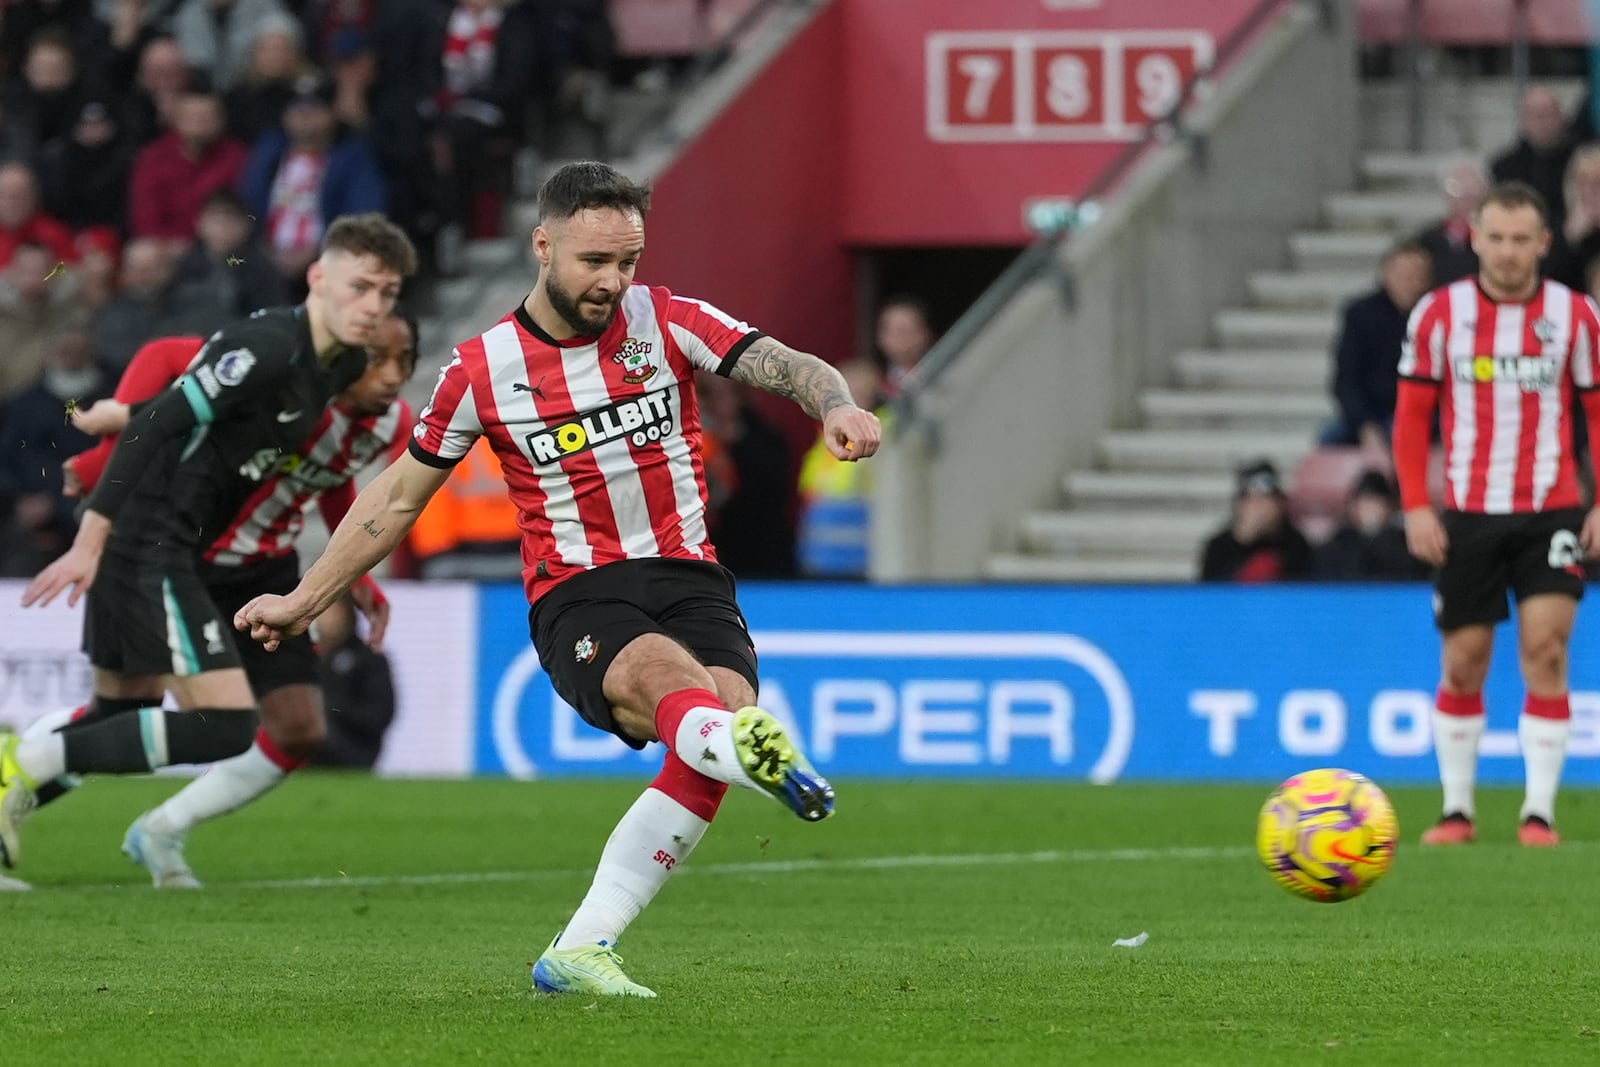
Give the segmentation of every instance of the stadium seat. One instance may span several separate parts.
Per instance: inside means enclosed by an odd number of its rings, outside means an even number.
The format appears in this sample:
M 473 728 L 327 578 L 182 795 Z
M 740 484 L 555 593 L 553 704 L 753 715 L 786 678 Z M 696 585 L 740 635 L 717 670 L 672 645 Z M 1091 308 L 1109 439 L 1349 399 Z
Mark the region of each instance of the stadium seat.
M 1341 523 L 1352 487 L 1367 465 L 1360 449 L 1352 447 L 1326 447 L 1310 452 L 1298 465 L 1290 481 L 1290 511 L 1295 521 L 1309 540 L 1318 544 L 1327 539 Z
M 1423 0 L 1421 37 L 1433 44 L 1471 45 L 1510 45 L 1516 26 L 1516 0 Z M 1589 45 L 1591 37 L 1583 0 L 1543 0 L 1526 5 L 1529 42 L 1536 45 Z M 1409 39 L 1409 9 L 1413 0 L 1360 0 L 1358 7 L 1359 35 L 1364 44 L 1401 44 Z

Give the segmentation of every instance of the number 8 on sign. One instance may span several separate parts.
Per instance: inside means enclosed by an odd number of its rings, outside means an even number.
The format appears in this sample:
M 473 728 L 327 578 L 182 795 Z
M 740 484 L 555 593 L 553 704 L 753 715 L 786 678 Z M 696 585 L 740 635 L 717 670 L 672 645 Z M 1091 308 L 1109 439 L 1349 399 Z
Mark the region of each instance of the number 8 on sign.
M 1059 123 L 1075 125 L 1100 126 L 1106 121 L 1102 86 L 1104 81 L 1104 55 L 1099 49 L 1042 49 L 1035 54 L 1036 98 L 1034 111 L 1036 124 L 1043 126 Z

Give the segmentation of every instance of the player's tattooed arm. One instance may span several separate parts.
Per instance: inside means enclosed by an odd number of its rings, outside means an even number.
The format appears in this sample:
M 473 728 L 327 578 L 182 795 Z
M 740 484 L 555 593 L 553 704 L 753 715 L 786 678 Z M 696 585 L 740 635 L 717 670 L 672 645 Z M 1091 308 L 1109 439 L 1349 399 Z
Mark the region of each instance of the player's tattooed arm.
M 739 358 L 729 375 L 732 379 L 795 401 L 814 419 L 820 422 L 835 408 L 853 405 L 847 382 L 839 371 L 816 356 L 794 350 L 768 336 L 755 341 Z

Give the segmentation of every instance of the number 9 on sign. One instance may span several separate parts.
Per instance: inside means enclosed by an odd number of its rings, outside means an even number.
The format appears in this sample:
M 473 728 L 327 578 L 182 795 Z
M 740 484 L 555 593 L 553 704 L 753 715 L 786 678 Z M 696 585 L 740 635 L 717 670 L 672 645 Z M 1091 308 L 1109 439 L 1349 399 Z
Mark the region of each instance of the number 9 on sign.
M 1191 57 L 1167 49 L 1129 48 L 1124 55 L 1124 69 L 1127 82 L 1124 92 L 1128 123 L 1143 125 L 1166 118 L 1179 102 L 1184 86 L 1194 73 L 1195 67 Z

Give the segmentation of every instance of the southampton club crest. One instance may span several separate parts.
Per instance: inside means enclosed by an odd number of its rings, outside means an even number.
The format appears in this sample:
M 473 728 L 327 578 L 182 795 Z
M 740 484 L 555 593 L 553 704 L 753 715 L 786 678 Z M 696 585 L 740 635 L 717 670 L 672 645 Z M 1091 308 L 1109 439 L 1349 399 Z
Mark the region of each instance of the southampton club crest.
M 1540 317 L 1533 325 L 1533 331 L 1537 339 L 1544 344 L 1549 344 L 1554 340 L 1557 330 L 1555 323 L 1548 318 Z
M 659 366 L 651 359 L 652 342 L 627 337 L 622 343 L 618 351 L 612 358 L 623 367 L 623 380 L 629 384 L 640 384 L 648 380 L 656 374 Z
M 598 652 L 598 647 L 591 635 L 587 634 L 576 643 L 574 649 L 576 663 L 592 663 Z

